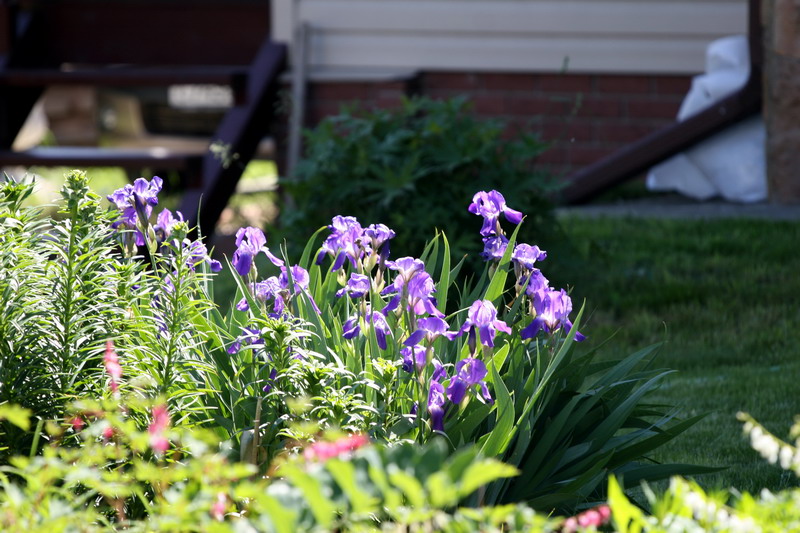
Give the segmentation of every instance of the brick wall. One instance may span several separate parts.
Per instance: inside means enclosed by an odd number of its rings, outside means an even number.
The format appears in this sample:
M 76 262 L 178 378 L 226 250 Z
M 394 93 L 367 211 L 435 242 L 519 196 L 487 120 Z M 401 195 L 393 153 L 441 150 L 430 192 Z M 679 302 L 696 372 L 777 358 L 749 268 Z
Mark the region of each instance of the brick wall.
M 355 83 L 339 82 L 312 83 L 308 90 L 307 125 L 311 126 L 324 117 L 336 113 L 341 105 L 356 102 L 383 108 L 398 107 L 402 95 L 415 93 L 435 98 L 447 98 L 465 94 L 473 103 L 475 112 L 479 116 L 502 119 L 507 123 L 509 136 L 521 131 L 539 133 L 552 147 L 539 158 L 541 165 L 557 175 L 563 175 L 589 164 L 616 150 L 674 121 L 681 103 L 690 86 L 691 76 L 636 75 L 530 74 L 509 73 L 423 72 L 416 78 L 405 82 Z

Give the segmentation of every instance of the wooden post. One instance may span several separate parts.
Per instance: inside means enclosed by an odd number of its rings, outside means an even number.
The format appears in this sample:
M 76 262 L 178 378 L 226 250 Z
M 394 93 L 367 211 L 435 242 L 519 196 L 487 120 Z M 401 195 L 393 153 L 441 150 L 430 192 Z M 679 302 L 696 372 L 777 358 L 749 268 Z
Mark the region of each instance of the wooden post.
M 800 203 L 800 0 L 765 0 L 763 5 L 765 67 L 764 72 L 764 114 L 767 136 L 766 154 L 770 201 L 778 203 Z

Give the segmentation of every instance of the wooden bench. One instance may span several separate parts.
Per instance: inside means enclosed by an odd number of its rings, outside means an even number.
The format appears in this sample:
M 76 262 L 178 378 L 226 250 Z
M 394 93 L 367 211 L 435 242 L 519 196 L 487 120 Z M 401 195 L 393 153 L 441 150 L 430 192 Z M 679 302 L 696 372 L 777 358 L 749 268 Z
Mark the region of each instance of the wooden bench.
M 242 171 L 271 126 L 279 76 L 285 67 L 286 47 L 269 39 L 269 3 L 263 0 L 0 0 L 0 165 L 86 166 L 121 166 L 131 169 L 154 168 L 179 170 L 188 178 L 180 209 L 188 219 L 199 223 L 204 234 L 209 236 L 234 190 Z M 16 153 L 11 149 L 13 141 L 44 88 L 55 85 L 86 85 L 96 87 L 137 87 L 181 85 L 185 84 L 210 84 L 231 86 L 235 102 L 225 113 L 210 141 L 225 147 L 229 154 L 236 154 L 236 164 L 229 164 L 209 149 L 204 154 L 173 152 L 161 149 L 41 148 Z

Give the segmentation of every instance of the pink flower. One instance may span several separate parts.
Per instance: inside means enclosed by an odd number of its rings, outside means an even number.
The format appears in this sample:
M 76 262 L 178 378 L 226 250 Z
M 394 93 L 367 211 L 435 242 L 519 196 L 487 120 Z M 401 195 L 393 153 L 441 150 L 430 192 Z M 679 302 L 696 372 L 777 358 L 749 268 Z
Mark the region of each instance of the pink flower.
M 575 516 L 566 519 L 562 527 L 562 533 L 571 533 L 577 531 L 578 527 L 585 528 L 593 527 L 597 528 L 605 524 L 609 521 L 611 514 L 611 508 L 607 505 L 602 505 L 583 512 Z
M 75 432 L 81 431 L 85 426 L 85 422 L 81 416 L 75 415 L 77 416 L 72 417 L 68 422 L 72 427 Z
M 122 368 L 119 363 L 117 354 L 115 352 L 113 343 L 111 340 L 107 340 L 104 358 L 105 371 L 108 373 L 111 379 L 110 386 L 112 393 L 116 393 L 119 386 L 118 380 L 122 377 Z
M 357 434 L 346 437 L 333 442 L 320 441 L 312 444 L 304 450 L 304 457 L 310 461 L 322 461 L 348 453 L 369 444 L 369 437 L 362 434 Z
M 225 512 L 227 508 L 227 497 L 225 493 L 219 492 L 217 495 L 216 501 L 213 503 L 210 510 L 210 514 L 213 519 L 220 521 L 224 521 Z
M 169 414 L 166 405 L 162 404 L 154 407 L 152 412 L 153 416 L 153 420 L 148 429 L 150 436 L 150 444 L 156 454 L 163 454 L 169 447 L 169 442 L 164 433 L 168 427 L 170 422 Z

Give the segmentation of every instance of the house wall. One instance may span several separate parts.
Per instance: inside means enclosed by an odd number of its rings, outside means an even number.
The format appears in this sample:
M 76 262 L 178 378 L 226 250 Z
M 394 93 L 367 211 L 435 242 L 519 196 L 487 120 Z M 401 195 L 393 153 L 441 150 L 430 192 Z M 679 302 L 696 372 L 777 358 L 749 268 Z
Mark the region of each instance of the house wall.
M 664 1 L 660 0 L 304 0 L 272 0 L 274 38 L 292 43 L 294 24 L 303 23 L 308 31 L 306 55 L 309 79 L 307 126 L 337 111 L 341 104 L 357 101 L 379 107 L 397 106 L 402 94 L 416 93 L 438 98 L 466 95 L 473 101 L 477 115 L 507 120 L 510 134 L 520 130 L 537 131 L 553 145 L 541 162 L 557 173 L 569 173 L 673 121 L 690 84 L 691 76 L 704 71 L 705 49 L 710 41 L 726 35 L 747 32 L 747 0 Z

